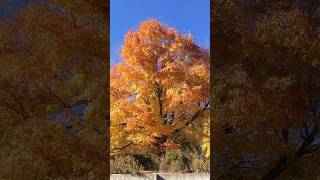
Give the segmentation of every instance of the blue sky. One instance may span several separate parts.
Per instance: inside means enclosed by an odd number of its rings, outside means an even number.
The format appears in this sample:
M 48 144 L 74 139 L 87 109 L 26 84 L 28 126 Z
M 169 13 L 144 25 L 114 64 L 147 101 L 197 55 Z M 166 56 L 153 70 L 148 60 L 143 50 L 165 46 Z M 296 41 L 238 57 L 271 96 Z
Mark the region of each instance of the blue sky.
M 110 52 L 110 56 L 111 66 L 112 66 L 121 60 L 119 53 L 122 44 L 124 36 L 129 29 L 136 29 L 142 21 L 149 19 L 154 18 L 166 25 L 174 28 L 183 34 L 190 33 L 196 38 L 196 43 L 199 45 L 204 46 L 209 48 L 210 36 L 210 0 L 110 0 Z

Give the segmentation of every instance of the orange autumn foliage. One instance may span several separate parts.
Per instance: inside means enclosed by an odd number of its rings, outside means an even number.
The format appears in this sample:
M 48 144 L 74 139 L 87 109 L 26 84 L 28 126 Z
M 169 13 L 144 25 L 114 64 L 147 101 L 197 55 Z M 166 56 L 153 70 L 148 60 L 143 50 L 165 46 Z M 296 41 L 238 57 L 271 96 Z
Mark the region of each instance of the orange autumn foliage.
M 203 136 L 203 126 L 209 119 L 209 53 L 207 49 L 197 46 L 194 42 L 194 38 L 190 35 L 181 35 L 176 30 L 167 27 L 154 20 L 149 20 L 141 23 L 138 30 L 131 30 L 126 34 L 121 53 L 123 60 L 111 69 L 110 81 L 111 121 L 111 151 L 116 152 L 123 150 L 152 149 L 161 154 L 167 148 L 174 148 L 179 147 L 179 138 L 183 137 L 187 137 L 196 141 L 201 141 Z

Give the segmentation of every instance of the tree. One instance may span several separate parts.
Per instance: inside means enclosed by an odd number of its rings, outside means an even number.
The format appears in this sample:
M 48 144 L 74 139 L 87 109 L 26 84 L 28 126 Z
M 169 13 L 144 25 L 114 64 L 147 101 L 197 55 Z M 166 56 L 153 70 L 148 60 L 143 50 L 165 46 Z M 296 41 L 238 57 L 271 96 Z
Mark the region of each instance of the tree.
M 30 4 L 17 13 L 14 18 L 2 23 L 2 27 L 0 31 L 0 60 L 1 68 L 0 89 L 1 135 L 0 178 L 5 179 L 64 179 L 84 177 L 105 179 L 107 161 L 105 151 L 105 142 L 106 94 L 107 65 L 106 60 L 107 33 L 106 29 L 107 25 L 106 7 L 103 1 L 96 0 L 88 1 L 83 0 L 70 2 L 54 0 L 47 3 Z
M 227 1 L 215 1 L 213 8 L 213 45 L 214 73 L 212 96 L 214 100 L 212 107 L 213 113 L 214 151 L 218 154 L 215 163 L 214 172 L 222 177 L 240 178 L 238 177 L 273 179 L 277 177 L 286 178 L 301 176 L 315 179 L 319 174 L 316 164 L 319 160 L 319 150 L 320 146 L 318 142 L 319 134 L 319 80 L 320 76 L 318 63 L 319 55 L 319 38 L 318 33 L 319 23 L 319 17 L 316 10 L 319 6 L 315 1 L 258 1 L 250 2 L 225 0 Z
M 111 110 L 110 114 L 111 118 L 111 151 L 114 153 L 126 151 L 133 152 L 142 151 L 146 150 L 155 152 L 159 155 L 162 155 L 166 149 L 175 148 L 179 148 L 182 141 L 186 139 L 191 142 L 202 140 L 204 135 L 203 128 L 209 122 L 209 54 L 207 50 L 196 45 L 191 35 L 182 35 L 173 29 L 165 26 L 154 20 L 149 20 L 141 23 L 138 30 L 131 30 L 126 34 L 121 53 L 123 60 L 111 69 L 110 82 Z

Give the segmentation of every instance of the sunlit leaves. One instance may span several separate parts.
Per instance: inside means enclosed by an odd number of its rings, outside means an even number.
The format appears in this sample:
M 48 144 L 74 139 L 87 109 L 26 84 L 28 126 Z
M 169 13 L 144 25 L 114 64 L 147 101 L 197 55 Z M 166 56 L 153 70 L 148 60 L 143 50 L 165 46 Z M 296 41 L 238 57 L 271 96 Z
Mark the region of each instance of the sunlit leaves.
M 204 113 L 209 109 L 204 104 L 208 102 L 209 96 L 209 55 L 208 51 L 194 44 L 194 38 L 190 35 L 182 35 L 173 29 L 165 26 L 154 20 L 149 20 L 141 23 L 139 29 L 130 31 L 126 34 L 121 53 L 124 60 L 111 69 L 111 135 L 111 147 L 116 151 L 120 144 L 125 144 L 132 143 L 130 149 L 138 149 L 144 146 L 147 151 L 151 148 L 155 148 L 158 153 L 168 148 L 180 148 L 178 140 L 174 140 L 176 137 L 185 135 L 190 136 L 195 136 L 200 141 L 204 136 L 197 136 L 199 131 L 208 120 L 208 114 Z M 199 125 L 198 129 L 191 127 L 195 124 L 199 118 L 202 122 Z M 119 134 L 126 135 L 121 137 Z M 183 132 L 189 132 L 187 135 Z

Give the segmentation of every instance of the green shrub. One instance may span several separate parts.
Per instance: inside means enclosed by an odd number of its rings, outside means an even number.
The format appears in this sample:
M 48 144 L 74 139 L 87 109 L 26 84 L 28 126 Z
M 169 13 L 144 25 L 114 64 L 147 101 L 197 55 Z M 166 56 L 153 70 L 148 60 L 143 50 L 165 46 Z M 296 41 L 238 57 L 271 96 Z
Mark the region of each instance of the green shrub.
M 110 160 L 110 168 L 111 174 L 139 174 L 142 169 L 143 171 L 143 168 L 138 162 L 135 158 L 129 155 L 119 155 L 112 158 Z
M 162 158 L 161 157 L 159 170 L 163 172 L 188 172 L 189 170 L 189 166 L 190 162 L 189 160 L 182 152 L 178 151 L 167 151 L 165 155 Z
M 209 173 L 210 171 L 210 160 L 204 157 L 205 156 L 198 155 L 194 155 L 194 156 L 191 162 L 191 167 L 190 167 L 192 172 L 197 173 Z

